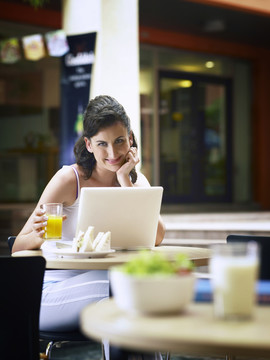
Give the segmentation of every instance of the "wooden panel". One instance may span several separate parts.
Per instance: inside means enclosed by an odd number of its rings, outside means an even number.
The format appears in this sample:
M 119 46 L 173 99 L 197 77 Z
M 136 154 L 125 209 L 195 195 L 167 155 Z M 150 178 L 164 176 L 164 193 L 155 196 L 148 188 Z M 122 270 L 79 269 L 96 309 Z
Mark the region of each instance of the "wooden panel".
M 34 25 L 42 26 L 51 28 L 56 29 L 60 29 L 62 26 L 62 15 L 60 11 L 51 10 L 45 9 L 36 9 L 32 6 L 28 5 L 15 3 L 11 3 L 0 1 L 0 19 L 15 22 L 19 22 Z
M 264 54 L 270 54 L 270 51 L 265 49 L 235 42 L 231 42 L 218 39 L 218 40 L 205 36 L 197 36 L 189 34 L 177 32 L 162 30 L 155 28 L 140 26 L 140 42 L 160 46 L 165 46 L 194 51 L 198 51 L 208 53 L 214 53 L 227 56 L 241 57 L 252 60 L 256 59 L 260 56 L 264 56 Z
M 215 0 L 189 0 L 191 1 L 204 4 L 206 5 L 219 6 L 229 8 L 235 10 L 242 11 L 246 11 L 254 14 L 265 15 L 270 16 L 270 1 L 268 0 Z
M 270 56 L 266 57 L 262 57 L 254 63 L 253 90 L 254 102 L 252 132 L 252 141 L 253 161 L 252 166 L 253 182 L 254 200 L 261 204 L 263 209 L 270 209 L 270 163 L 269 159 L 270 151 L 270 143 L 269 139 L 270 129 L 270 104 L 269 100 L 270 86 L 270 69 L 269 71 Z

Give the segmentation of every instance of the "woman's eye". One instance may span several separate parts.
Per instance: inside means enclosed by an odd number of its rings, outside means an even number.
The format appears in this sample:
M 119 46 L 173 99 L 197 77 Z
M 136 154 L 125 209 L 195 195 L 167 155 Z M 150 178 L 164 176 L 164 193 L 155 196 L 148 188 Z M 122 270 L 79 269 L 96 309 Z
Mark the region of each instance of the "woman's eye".
M 117 139 L 115 142 L 117 144 L 125 142 L 124 141 L 124 139 Z
M 97 146 L 106 146 L 106 142 L 101 142 L 97 144 L 99 145 Z

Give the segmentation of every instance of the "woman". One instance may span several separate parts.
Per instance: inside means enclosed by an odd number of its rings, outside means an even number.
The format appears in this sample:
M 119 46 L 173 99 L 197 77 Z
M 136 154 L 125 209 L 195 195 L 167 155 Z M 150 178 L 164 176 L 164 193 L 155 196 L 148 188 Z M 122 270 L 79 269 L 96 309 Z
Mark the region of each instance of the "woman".
M 135 167 L 139 161 L 136 142 L 130 127 L 130 121 L 123 107 L 113 98 L 109 96 L 99 96 L 89 102 L 84 115 L 84 134 L 76 143 L 74 149 L 76 164 L 65 166 L 56 173 L 46 187 L 34 211 L 17 237 L 13 247 L 13 252 L 28 249 L 38 249 L 44 241 L 44 228 L 47 224 L 47 218 L 40 206 L 45 203 L 57 202 L 63 204 L 63 211 L 66 219 L 63 224 L 63 240 L 72 239 L 75 235 L 77 216 L 81 187 L 115 187 L 119 186 L 126 187 L 137 186 L 142 187 L 151 186 L 144 175 L 136 172 Z M 98 301 L 109 296 L 107 271 L 51 270 L 45 273 L 40 319 L 40 330 L 67 331 L 77 328 L 79 323 L 79 315 L 82 308 L 91 302 Z M 163 239 L 165 231 L 163 223 L 160 217 L 157 230 L 156 245 L 160 244 Z

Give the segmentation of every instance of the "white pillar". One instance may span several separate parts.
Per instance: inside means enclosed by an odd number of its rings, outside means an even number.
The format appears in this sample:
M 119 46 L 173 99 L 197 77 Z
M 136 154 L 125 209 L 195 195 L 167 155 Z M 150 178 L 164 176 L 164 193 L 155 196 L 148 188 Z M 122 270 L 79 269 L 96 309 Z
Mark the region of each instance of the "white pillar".
M 101 21 L 101 28 L 97 38 L 96 57 L 90 93 L 92 97 L 101 94 L 106 94 L 114 96 L 125 108 L 131 120 L 131 126 L 139 142 L 140 128 L 139 103 L 139 55 L 138 32 L 138 0 L 102 0 Z
M 63 10 L 62 15 L 63 29 L 67 35 L 75 35 L 93 32 L 99 32 L 101 25 L 101 0 L 62 0 L 62 6 Z
M 92 69 L 92 76 L 90 88 L 90 98 L 100 95 L 110 95 L 116 98 L 124 107 L 131 121 L 131 126 L 137 138 L 140 147 L 140 116 L 139 93 L 139 50 L 138 27 L 138 0 L 63 0 L 63 28 L 68 35 L 73 35 L 90 32 L 97 32 L 95 56 L 95 62 Z

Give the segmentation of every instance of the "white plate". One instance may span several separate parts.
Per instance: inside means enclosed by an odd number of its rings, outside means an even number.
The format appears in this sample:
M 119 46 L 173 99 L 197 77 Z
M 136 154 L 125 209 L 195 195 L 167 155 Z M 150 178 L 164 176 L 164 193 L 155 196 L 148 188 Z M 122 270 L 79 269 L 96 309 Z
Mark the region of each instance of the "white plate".
M 103 251 L 83 252 L 73 252 L 73 250 L 71 249 L 63 248 L 61 249 L 51 249 L 50 252 L 60 257 L 79 258 L 101 258 L 107 256 L 107 255 L 112 253 L 116 251 L 113 249 L 107 251 Z

